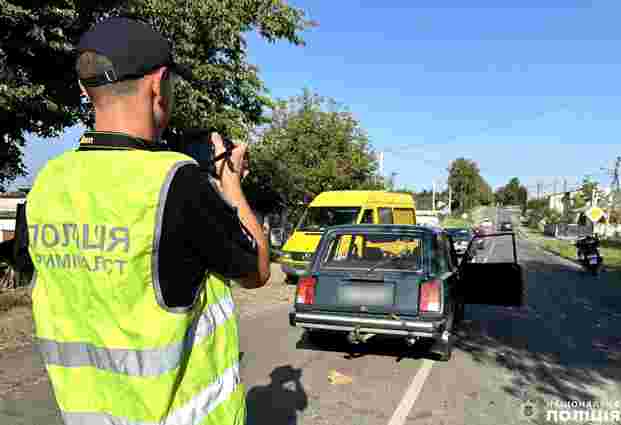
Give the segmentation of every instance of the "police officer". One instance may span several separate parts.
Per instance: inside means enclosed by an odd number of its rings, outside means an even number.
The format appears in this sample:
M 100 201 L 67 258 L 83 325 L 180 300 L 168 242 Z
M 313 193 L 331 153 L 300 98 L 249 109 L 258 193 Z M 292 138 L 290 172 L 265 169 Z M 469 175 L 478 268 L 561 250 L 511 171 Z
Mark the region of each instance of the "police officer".
M 147 24 L 126 18 L 111 18 L 100 23 L 82 37 L 78 46 L 77 72 L 82 89 L 95 108 L 95 130 L 84 133 L 78 149 L 53 159 L 40 171 L 27 200 L 28 251 L 36 272 L 33 284 L 33 309 L 37 339 L 65 424 L 70 425 L 126 424 L 215 425 L 243 424 L 245 415 L 245 392 L 239 376 L 239 340 L 235 308 L 228 283 L 233 278 L 249 289 L 263 286 L 269 278 L 269 255 L 267 241 L 245 198 L 240 185 L 245 145 L 238 145 L 227 160 L 217 163 L 218 179 L 203 174 L 196 161 L 183 154 L 157 149 L 157 141 L 169 122 L 174 103 L 174 84 L 177 76 L 192 80 L 191 71 L 174 63 L 168 42 Z M 214 143 L 217 156 L 225 151 L 221 137 L 214 133 L 205 143 Z

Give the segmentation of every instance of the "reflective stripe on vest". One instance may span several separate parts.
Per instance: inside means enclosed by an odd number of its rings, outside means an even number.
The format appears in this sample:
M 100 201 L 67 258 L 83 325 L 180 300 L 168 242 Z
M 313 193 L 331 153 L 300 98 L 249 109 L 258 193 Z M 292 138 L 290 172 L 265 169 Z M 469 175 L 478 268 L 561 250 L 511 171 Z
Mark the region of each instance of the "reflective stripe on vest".
M 193 398 L 190 402 L 173 412 L 161 421 L 155 422 L 142 422 L 132 421 L 122 418 L 112 416 L 107 414 L 62 412 L 62 415 L 66 425 L 193 425 L 202 423 L 207 415 L 232 394 L 240 383 L 239 364 L 236 364 L 224 372 L 218 380 Z
M 193 345 L 197 345 L 213 332 L 215 328 L 234 316 L 234 304 L 231 296 L 226 296 L 217 303 L 207 306 L 207 311 L 200 315 L 195 333 L 191 335 L 193 328 L 188 329 L 187 338 L 182 342 L 158 349 L 142 350 L 115 349 L 96 347 L 92 344 L 72 342 L 59 342 L 41 338 L 36 339 L 40 350 L 46 364 L 73 367 L 91 366 L 112 371 L 117 373 L 134 376 L 156 376 L 167 372 L 180 366 L 185 350 L 186 341 L 193 341 Z

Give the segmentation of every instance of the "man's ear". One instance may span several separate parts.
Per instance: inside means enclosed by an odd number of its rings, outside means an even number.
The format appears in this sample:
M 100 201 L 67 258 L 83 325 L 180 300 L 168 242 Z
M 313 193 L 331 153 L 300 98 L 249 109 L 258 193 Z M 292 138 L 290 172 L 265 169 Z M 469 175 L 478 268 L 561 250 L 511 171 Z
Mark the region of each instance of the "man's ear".
M 89 101 L 90 101 L 90 97 L 87 92 L 80 80 L 79 79 L 78 82 L 80 89 L 80 96 L 87 99 Z
M 167 79 L 169 74 L 169 71 L 167 67 L 161 67 L 156 70 L 151 74 L 152 88 L 153 92 L 156 97 L 161 97 L 165 95 L 162 90 L 162 85 L 163 81 Z

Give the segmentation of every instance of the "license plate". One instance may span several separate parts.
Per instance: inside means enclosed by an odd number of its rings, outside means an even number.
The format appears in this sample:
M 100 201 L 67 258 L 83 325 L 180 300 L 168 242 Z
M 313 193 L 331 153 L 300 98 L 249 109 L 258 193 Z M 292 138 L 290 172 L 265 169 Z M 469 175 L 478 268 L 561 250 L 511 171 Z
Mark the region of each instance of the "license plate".
M 590 264 L 597 264 L 597 260 L 598 262 L 597 258 L 590 258 Z

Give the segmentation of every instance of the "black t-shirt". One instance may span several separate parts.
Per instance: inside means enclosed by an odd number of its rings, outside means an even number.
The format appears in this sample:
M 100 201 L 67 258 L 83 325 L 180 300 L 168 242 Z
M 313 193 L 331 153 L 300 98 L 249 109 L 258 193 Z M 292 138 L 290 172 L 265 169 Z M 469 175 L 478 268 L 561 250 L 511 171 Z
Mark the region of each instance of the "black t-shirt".
M 211 183 L 207 174 L 194 164 L 188 164 L 179 168 L 170 185 L 164 209 L 158 260 L 160 284 L 164 301 L 168 307 L 179 307 L 191 304 L 207 270 L 220 274 L 227 278 L 238 278 L 258 270 L 256 241 L 244 227 L 238 217 L 236 209 L 221 197 L 220 193 Z M 18 234 L 27 237 L 27 225 L 24 213 L 16 224 L 16 241 L 18 245 L 18 255 L 29 256 L 26 247 L 27 241 L 17 239 Z M 114 143 L 107 143 L 107 151 L 112 146 L 140 148 L 134 139 L 126 140 L 119 134 Z M 104 138 L 95 142 L 102 143 L 109 141 Z M 97 149 L 92 144 L 88 149 Z M 91 136 L 99 133 L 86 133 Z

